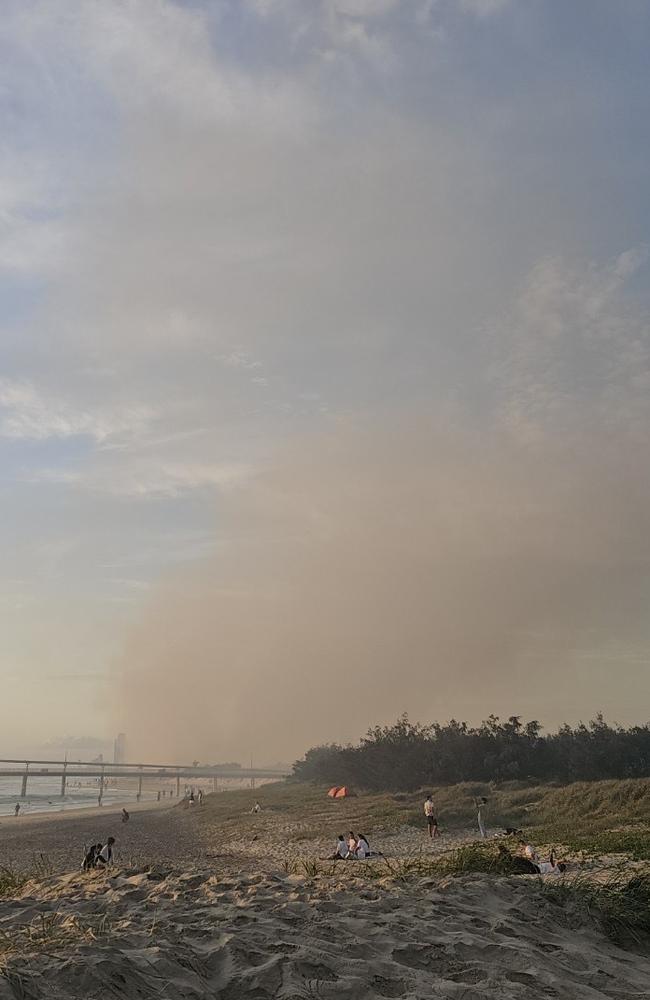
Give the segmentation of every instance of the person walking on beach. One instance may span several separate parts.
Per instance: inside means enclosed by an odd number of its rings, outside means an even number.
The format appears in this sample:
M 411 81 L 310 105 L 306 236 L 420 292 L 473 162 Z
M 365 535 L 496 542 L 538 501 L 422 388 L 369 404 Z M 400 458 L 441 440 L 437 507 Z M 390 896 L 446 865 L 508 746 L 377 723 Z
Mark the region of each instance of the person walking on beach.
M 16 817 L 19 815 L 20 809 L 20 803 L 16 803 L 14 811 L 14 813 Z
M 430 792 L 424 803 L 424 813 L 426 820 L 429 836 L 432 839 L 439 837 L 438 822 L 435 813 L 435 809 L 431 793 Z
M 127 823 L 130 819 L 130 815 L 127 810 L 124 808 L 122 810 L 122 821 L 123 823 Z
M 199 806 L 203 806 L 203 798 L 204 796 L 203 789 L 199 789 L 198 794 L 198 802 Z

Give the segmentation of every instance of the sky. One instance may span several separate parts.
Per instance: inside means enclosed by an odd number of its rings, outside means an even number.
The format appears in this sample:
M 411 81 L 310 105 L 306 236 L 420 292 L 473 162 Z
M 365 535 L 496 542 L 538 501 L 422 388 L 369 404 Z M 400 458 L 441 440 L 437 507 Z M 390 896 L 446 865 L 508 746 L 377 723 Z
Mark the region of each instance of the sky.
M 523 714 L 551 727 L 598 713 L 623 724 L 648 722 L 650 559 L 650 199 L 647 179 L 650 144 L 650 7 L 642 0 L 152 0 L 4 0 L 0 28 L 0 617 L 0 752 L 126 732 L 133 751 L 151 758 L 291 760 L 318 741 L 349 740 L 405 711 L 422 721 Z

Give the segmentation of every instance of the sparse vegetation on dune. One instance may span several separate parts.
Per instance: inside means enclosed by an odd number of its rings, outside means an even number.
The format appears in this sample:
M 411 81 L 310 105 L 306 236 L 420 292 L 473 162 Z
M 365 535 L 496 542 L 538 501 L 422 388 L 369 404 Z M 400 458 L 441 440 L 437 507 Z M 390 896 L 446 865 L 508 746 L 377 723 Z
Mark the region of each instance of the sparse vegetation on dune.
M 647 945 L 650 941 L 650 872 L 646 871 L 631 876 L 629 871 L 618 870 L 611 873 L 603 880 L 595 880 L 583 874 L 573 878 L 543 883 L 542 890 L 545 897 L 561 906 L 569 919 L 573 918 L 582 923 L 592 921 L 601 927 L 614 942 L 620 945 Z
M 52 868 L 42 854 L 31 858 L 25 867 L 19 868 L 9 865 L 0 865 L 0 897 L 9 896 L 16 893 L 30 880 L 39 880 L 52 873 Z
M 625 781 L 578 782 L 567 785 L 508 782 L 496 787 L 487 783 L 464 783 L 404 793 L 363 793 L 347 799 L 328 799 L 326 786 L 287 782 L 266 785 L 254 792 L 244 790 L 208 796 L 201 818 L 204 823 L 218 822 L 225 832 L 258 827 L 258 821 L 247 813 L 254 796 L 261 802 L 263 814 L 280 815 L 286 823 L 287 839 L 299 851 L 313 839 L 353 829 L 362 829 L 371 836 L 375 831 L 390 832 L 406 826 L 422 828 L 422 803 L 426 791 L 432 791 L 443 832 L 471 831 L 476 828 L 475 797 L 486 796 L 485 820 L 490 832 L 501 832 L 507 827 L 521 829 L 539 845 L 559 846 L 576 853 L 599 855 L 622 853 L 638 860 L 650 859 L 650 779 L 630 779 Z

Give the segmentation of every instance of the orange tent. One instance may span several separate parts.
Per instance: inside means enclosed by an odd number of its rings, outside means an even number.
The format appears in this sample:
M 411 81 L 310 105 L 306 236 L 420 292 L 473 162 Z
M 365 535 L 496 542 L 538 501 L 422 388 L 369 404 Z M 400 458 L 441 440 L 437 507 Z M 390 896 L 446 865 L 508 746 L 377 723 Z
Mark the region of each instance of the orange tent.
M 328 792 L 328 797 L 334 798 L 337 797 L 338 791 L 339 793 L 339 788 L 335 786 L 335 787 L 330 788 Z
M 337 789 L 335 793 L 335 798 L 339 798 L 350 797 L 353 793 L 345 786 L 344 786 Z

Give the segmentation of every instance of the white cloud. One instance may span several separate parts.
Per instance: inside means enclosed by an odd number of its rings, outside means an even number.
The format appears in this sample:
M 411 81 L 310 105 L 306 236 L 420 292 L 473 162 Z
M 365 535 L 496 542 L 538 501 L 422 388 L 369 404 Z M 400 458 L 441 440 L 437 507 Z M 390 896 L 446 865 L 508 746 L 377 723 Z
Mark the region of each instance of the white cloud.
M 643 304 L 631 304 L 627 292 L 626 284 L 648 261 L 647 249 L 640 247 L 626 251 L 604 265 L 571 263 L 560 258 L 544 258 L 530 273 L 509 320 L 510 336 L 496 335 L 502 357 L 494 369 L 500 404 L 507 424 L 522 440 L 541 443 L 559 438 L 565 446 L 598 435 L 601 448 L 644 440 L 650 422 L 650 347 L 647 336 L 650 316 Z
M 476 15 L 478 17 L 483 18 L 500 13 L 514 1 L 512 0 L 460 0 L 460 6 L 463 11 Z
M 338 13 L 357 18 L 368 18 L 381 17 L 394 10 L 399 6 L 399 0 L 329 0 L 329 6 Z
M 224 355 L 216 355 L 214 359 L 220 362 L 227 367 L 232 368 L 240 368 L 248 370 L 261 368 L 262 363 L 251 356 L 250 353 L 242 350 L 236 350 Z
M 43 394 L 32 382 L 20 380 L 0 379 L 0 435 L 8 438 L 42 440 L 50 438 L 68 438 L 87 435 L 99 444 L 119 435 L 136 436 L 149 426 L 155 415 L 148 407 L 137 405 L 112 411 L 99 407 L 93 410 L 80 409 L 69 400 Z

